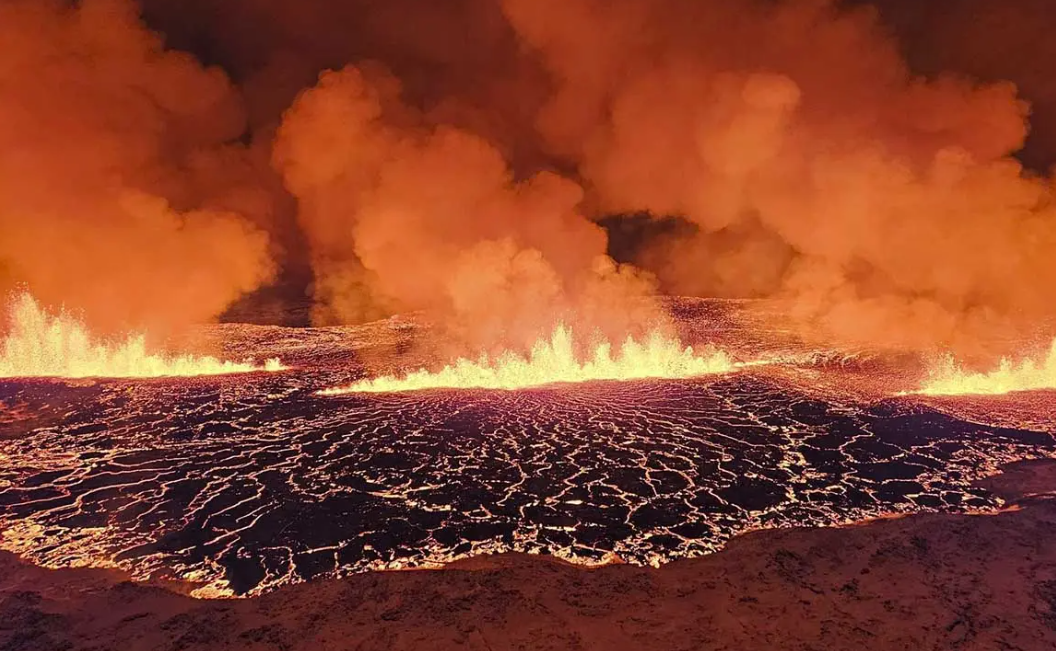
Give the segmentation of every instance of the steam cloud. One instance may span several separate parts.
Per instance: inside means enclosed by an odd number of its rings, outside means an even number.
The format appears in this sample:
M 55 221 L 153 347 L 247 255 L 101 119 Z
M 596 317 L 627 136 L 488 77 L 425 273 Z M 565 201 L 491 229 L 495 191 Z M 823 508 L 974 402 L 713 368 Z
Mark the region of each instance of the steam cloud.
M 75 7 L 17 0 L 0 6 L 0 169 L 0 283 L 27 283 L 44 301 L 67 301 L 104 326 L 134 321 L 165 325 L 213 317 L 234 299 L 268 281 L 294 239 L 304 239 L 315 278 L 316 322 L 354 323 L 398 311 L 425 310 L 442 317 L 453 339 L 470 346 L 524 345 L 561 321 L 613 337 L 638 333 L 661 317 L 646 297 L 654 293 L 781 299 L 804 335 L 828 341 L 967 350 L 995 334 L 1032 332 L 1054 315 L 1056 210 L 1051 180 L 1027 170 L 1012 156 L 1027 142 L 1029 105 L 993 69 L 978 70 L 989 82 L 930 69 L 928 78 L 915 76 L 873 8 L 822 0 L 459 0 L 444 6 L 416 0 L 368 3 L 143 0 L 147 18 L 164 25 L 173 45 L 204 41 L 237 82 L 162 43 L 140 23 L 133 5 L 119 0 L 86 0 Z M 682 218 L 693 226 L 647 242 L 632 267 L 611 261 L 600 217 L 629 213 Z M 957 41 L 955 26 L 939 33 L 947 44 Z

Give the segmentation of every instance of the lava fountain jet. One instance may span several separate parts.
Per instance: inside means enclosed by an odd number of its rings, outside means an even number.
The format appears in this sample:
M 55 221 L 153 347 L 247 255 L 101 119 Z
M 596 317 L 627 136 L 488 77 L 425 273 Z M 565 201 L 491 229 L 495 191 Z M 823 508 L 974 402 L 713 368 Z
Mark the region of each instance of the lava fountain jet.
M 703 375 L 730 372 L 747 365 L 732 360 L 727 354 L 709 346 L 699 354 L 691 347 L 683 347 L 679 341 L 654 330 L 640 342 L 629 336 L 614 355 L 611 344 L 601 343 L 595 346 L 589 359 L 581 361 L 575 353 L 573 331 L 559 324 L 548 339 L 541 339 L 535 343 L 527 357 L 511 352 L 504 352 L 493 360 L 483 354 L 477 362 L 463 358 L 437 372 L 420 369 L 402 377 L 388 376 L 362 380 L 349 386 L 329 389 L 319 392 L 324 395 L 417 391 L 443 388 L 512 390 L 561 383 L 574 383 L 604 380 L 628 380 L 658 378 L 685 378 Z
M 996 370 L 983 373 L 975 373 L 964 370 L 951 356 L 947 356 L 933 369 L 924 387 L 916 393 L 927 395 L 999 395 L 1021 391 L 1030 391 L 1048 389 L 1056 389 L 1056 340 L 1054 340 L 1045 358 L 1037 361 L 1027 358 L 1015 361 L 1004 357 Z
M 76 378 L 99 377 L 122 378 L 183 377 L 283 370 L 279 359 L 268 359 L 263 366 L 248 363 L 237 363 L 206 356 L 164 356 L 147 353 L 144 335 L 131 335 L 119 342 L 104 342 L 93 340 L 84 323 L 68 314 L 49 315 L 27 292 L 12 301 L 10 313 L 10 331 L 0 342 L 0 377 L 53 377 Z

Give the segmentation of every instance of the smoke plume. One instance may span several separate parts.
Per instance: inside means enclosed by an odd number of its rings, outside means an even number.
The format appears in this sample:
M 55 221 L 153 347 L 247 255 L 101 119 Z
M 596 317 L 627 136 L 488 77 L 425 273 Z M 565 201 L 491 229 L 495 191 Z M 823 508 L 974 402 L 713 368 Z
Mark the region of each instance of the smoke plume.
M 163 50 L 160 40 L 141 25 L 134 4 L 121 0 L 86 0 L 75 5 L 55 1 L 14 0 L 0 6 L 0 291 L 21 284 L 46 304 L 62 303 L 85 314 L 92 326 L 113 330 L 131 328 L 165 329 L 214 317 L 238 296 L 259 286 L 274 273 L 266 234 L 253 223 L 267 224 L 272 204 L 249 149 L 223 144 L 237 138 L 245 126 L 239 96 L 220 69 L 205 69 L 190 55 Z
M 651 293 L 651 280 L 634 270 L 620 267 L 607 258 L 605 232 L 578 212 L 583 193 L 577 184 L 547 171 L 516 180 L 499 151 L 479 135 L 441 123 L 401 102 L 399 82 L 379 67 L 368 66 L 324 74 L 317 86 L 301 95 L 286 115 L 276 143 L 275 161 L 300 204 L 300 219 L 311 249 L 318 299 L 317 321 L 342 323 L 368 319 L 396 311 L 424 310 L 441 317 L 462 342 L 476 346 L 525 345 L 548 333 L 558 321 L 592 332 L 627 335 L 654 323 L 640 313 L 650 307 L 640 301 Z
M 1016 156 L 1028 141 L 1030 105 L 1010 77 L 1044 110 L 1056 95 L 1035 58 L 1036 22 L 979 0 L 980 22 L 897 0 L 800 0 L 453 0 L 442 5 L 427 1 L 142 0 L 142 10 L 167 41 L 144 27 L 131 0 L 0 3 L 0 285 L 25 284 L 46 303 L 65 302 L 106 328 L 135 323 L 158 327 L 209 318 L 271 278 L 286 255 L 302 248 L 313 271 L 316 323 L 351 323 L 416 309 L 438 316 L 453 340 L 473 346 L 523 345 L 560 322 L 613 337 L 639 333 L 659 319 L 652 293 L 774 299 L 805 336 L 825 342 L 968 350 L 995 336 L 1038 332 L 1054 314 L 1056 210 L 1051 179 L 1023 167 Z M 612 248 L 602 224 L 627 213 L 656 221 L 655 236 Z M 1052 115 L 1047 112 L 1028 159 L 1041 161 Z M 614 263 L 607 251 L 632 250 L 634 266 Z M 1011 58 L 993 57 L 987 43 L 1009 46 Z
M 538 115 L 538 132 L 553 153 L 574 159 L 603 212 L 645 211 L 683 216 L 697 226 L 694 235 L 665 241 L 642 258 L 674 293 L 781 297 L 791 300 L 790 310 L 814 334 L 846 341 L 905 346 L 968 346 L 994 326 L 1030 326 L 1051 313 L 1056 261 L 1049 253 L 1056 238 L 1050 183 L 1025 172 L 1010 155 L 1024 145 L 1028 108 L 1010 83 L 981 84 L 953 76 L 914 78 L 870 8 L 845 12 L 830 2 L 676 1 L 504 0 L 507 13 L 523 39 L 543 57 L 556 83 L 556 92 Z

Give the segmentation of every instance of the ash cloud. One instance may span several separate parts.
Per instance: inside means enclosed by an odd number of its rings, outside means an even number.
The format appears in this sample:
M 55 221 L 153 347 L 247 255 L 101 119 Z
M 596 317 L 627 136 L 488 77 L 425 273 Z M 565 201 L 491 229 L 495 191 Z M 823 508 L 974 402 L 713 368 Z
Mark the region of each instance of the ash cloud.
M 1037 60 L 1048 51 L 1027 11 L 1039 2 L 969 3 L 980 11 L 943 11 L 900 0 L 841 2 L 822 0 L 486 0 L 424 1 L 142 0 L 146 23 L 164 32 L 168 49 L 141 23 L 134 5 L 116 0 L 38 3 L 17 0 L 1 5 L 5 96 L 0 101 L 0 270 L 0 282 L 26 282 L 46 301 L 65 301 L 107 326 L 132 321 L 166 324 L 210 318 L 300 255 L 313 270 L 316 323 L 352 323 L 411 309 L 438 315 L 453 341 L 472 346 L 522 345 L 561 320 L 619 337 L 660 319 L 652 293 L 777 299 L 803 335 L 824 342 L 970 350 L 996 335 L 1031 333 L 1053 315 L 1056 229 L 1051 178 L 1022 166 L 1016 154 L 1040 167 L 1050 138 L 1052 87 Z M 655 236 L 612 247 L 603 224 L 616 213 L 656 220 Z M 636 266 L 616 264 L 605 254 L 625 250 Z M 1040 134 L 1028 141 L 1032 101 Z

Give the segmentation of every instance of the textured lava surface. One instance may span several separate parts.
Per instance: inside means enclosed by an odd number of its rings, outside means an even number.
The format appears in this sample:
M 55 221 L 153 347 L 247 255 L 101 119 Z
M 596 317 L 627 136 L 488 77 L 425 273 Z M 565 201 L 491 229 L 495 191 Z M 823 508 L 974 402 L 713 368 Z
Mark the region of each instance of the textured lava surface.
M 648 565 L 714 551 L 732 536 L 753 528 L 844 524 L 876 516 L 926 510 L 957 511 L 995 509 L 1001 501 L 969 483 L 1012 460 L 1056 456 L 1054 435 L 1043 426 L 1003 427 L 910 398 L 867 399 L 858 394 L 822 394 L 803 385 L 823 373 L 832 385 L 835 370 L 812 366 L 782 374 L 765 370 L 689 380 L 556 386 L 517 392 L 459 391 L 323 397 L 314 392 L 363 373 L 356 360 L 372 348 L 399 349 L 404 325 L 390 321 L 382 330 L 225 327 L 215 333 L 231 349 L 280 355 L 297 365 L 291 372 L 185 380 L 57 382 L 0 381 L 0 508 L 2 546 L 45 566 L 118 566 L 138 577 L 193 581 L 204 596 L 257 594 L 290 582 L 375 569 L 425 566 L 475 554 L 512 550 L 554 554 L 579 562 L 623 561 Z

